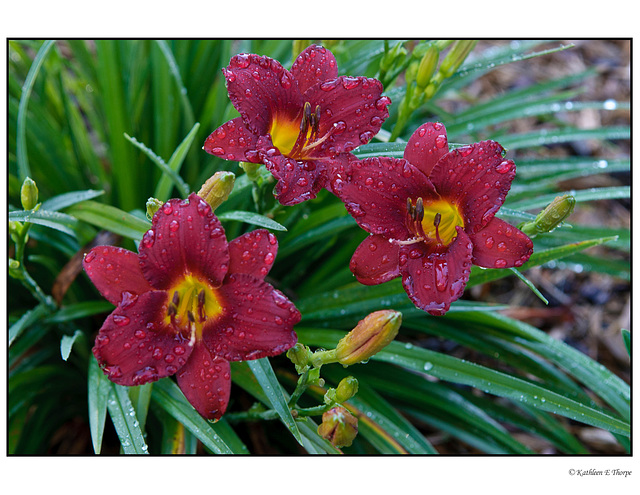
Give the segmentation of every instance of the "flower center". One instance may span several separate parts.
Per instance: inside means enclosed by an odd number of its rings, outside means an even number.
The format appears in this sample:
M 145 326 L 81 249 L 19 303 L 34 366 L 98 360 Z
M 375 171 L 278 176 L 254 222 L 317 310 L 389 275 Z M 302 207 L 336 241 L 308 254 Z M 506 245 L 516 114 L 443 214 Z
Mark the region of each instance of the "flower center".
M 190 328 L 192 333 L 191 338 L 200 338 L 203 324 L 207 319 L 215 318 L 221 314 L 223 309 L 215 290 L 208 283 L 190 275 L 186 275 L 182 280 L 168 291 L 171 298 L 167 308 L 166 323 L 182 329 Z
M 425 205 L 422 198 L 418 198 L 414 206 L 410 198 L 407 201 L 407 227 L 417 235 L 413 240 L 403 242 L 408 243 L 427 240 L 435 241 L 438 244 L 448 246 L 457 235 L 456 226 L 464 227 L 464 221 L 457 207 L 451 203 L 442 199 L 433 201 Z
M 292 120 L 281 115 L 276 114 L 271 124 L 270 131 L 271 136 L 274 146 L 278 148 L 283 155 L 292 158 L 298 159 L 306 157 L 311 150 L 326 140 L 332 132 L 330 131 L 320 138 L 319 133 L 319 123 L 321 114 L 321 110 L 318 104 L 313 112 L 310 103 L 306 102 L 304 105 L 300 120 L 296 119 Z

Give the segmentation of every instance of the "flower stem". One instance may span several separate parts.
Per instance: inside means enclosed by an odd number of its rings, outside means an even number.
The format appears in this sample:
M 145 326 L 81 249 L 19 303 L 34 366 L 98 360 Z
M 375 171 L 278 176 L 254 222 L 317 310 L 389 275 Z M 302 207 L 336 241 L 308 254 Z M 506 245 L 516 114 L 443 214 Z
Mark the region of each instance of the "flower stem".
M 309 370 L 308 370 L 301 374 L 299 378 L 295 389 L 291 396 L 291 397 L 288 403 L 289 408 L 294 408 L 297 402 L 303 393 L 304 393 L 308 386 Z
M 32 224 L 26 221 L 21 227 L 18 235 L 12 236 L 16 246 L 16 256 L 17 266 L 11 270 L 11 275 L 20 281 L 25 288 L 30 291 L 33 296 L 50 311 L 55 311 L 57 306 L 52 298 L 44 293 L 37 283 L 30 275 L 25 268 L 24 263 L 24 252 L 28 236 L 28 232 Z

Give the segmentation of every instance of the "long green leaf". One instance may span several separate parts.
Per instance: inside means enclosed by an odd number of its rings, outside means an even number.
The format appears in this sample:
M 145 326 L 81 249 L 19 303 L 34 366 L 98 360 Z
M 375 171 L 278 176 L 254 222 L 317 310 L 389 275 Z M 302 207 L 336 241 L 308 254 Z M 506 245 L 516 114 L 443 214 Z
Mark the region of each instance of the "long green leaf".
M 100 454 L 102 443 L 107 410 L 107 404 L 111 387 L 111 383 L 101 369 L 95 357 L 91 355 L 88 368 L 88 403 L 89 425 L 95 454 Z
M 216 430 L 216 426 L 202 418 L 186 399 L 177 385 L 169 379 L 164 379 L 154 383 L 151 400 L 163 409 L 182 424 L 190 431 L 211 451 L 218 454 L 222 454 L 245 453 L 233 451 Z
M 28 222 L 44 226 L 55 229 L 75 237 L 74 229 L 79 225 L 75 217 L 66 214 L 54 211 L 49 211 L 41 209 L 35 211 L 31 210 L 27 211 L 13 211 L 8 213 L 9 221 L 13 221 Z
M 286 227 L 268 217 L 253 212 L 241 211 L 229 211 L 218 214 L 218 218 L 223 221 L 238 221 L 273 230 L 280 231 L 287 231 Z
M 613 126 L 587 130 L 565 129 L 543 130 L 520 134 L 515 134 L 500 136 L 498 140 L 503 147 L 510 150 L 546 145 L 591 139 L 596 139 L 621 140 L 630 139 L 630 128 L 625 126 Z
M 18 164 L 18 170 L 20 181 L 22 181 L 31 174 L 28 158 L 26 140 L 26 128 L 27 108 L 35 80 L 46 57 L 50 50 L 54 45 L 55 41 L 51 40 L 47 40 L 42 45 L 38 51 L 25 81 L 20 99 L 18 114 L 16 131 L 17 135 L 17 141 L 16 156 Z
M 92 201 L 84 201 L 84 202 L 74 205 L 67 212 L 78 219 L 98 227 L 134 240 L 140 240 L 146 231 L 151 227 L 150 223 L 111 205 L 107 205 Z
M 177 172 L 167 165 L 162 158 L 157 155 L 149 148 L 142 143 L 139 142 L 136 138 L 132 137 L 125 133 L 124 136 L 128 140 L 135 146 L 145 153 L 152 161 L 155 164 L 159 167 L 166 176 L 168 176 L 181 193 L 182 197 L 185 198 L 189 195 L 190 189 L 189 185 L 177 174 Z
M 533 405 L 539 409 L 570 418 L 574 420 L 628 436 L 631 428 L 628 423 L 603 412 L 594 409 L 535 384 L 516 377 L 450 356 L 429 350 L 413 347 L 407 349 L 402 343 L 392 342 L 382 351 L 375 355 L 372 359 L 388 362 L 419 373 L 426 373 L 442 380 L 474 387 L 487 393 L 507 398 L 513 401 Z M 299 339 L 309 345 L 316 345 L 326 347 L 334 346 L 346 333 L 327 330 L 316 331 L 297 328 Z
M 107 407 L 120 441 L 123 450 L 125 454 L 148 454 L 148 448 L 134 408 L 129 397 L 127 388 L 116 384 L 111 384 L 111 389 L 108 395 Z
M 179 172 L 183 162 L 197 134 L 200 124 L 196 122 L 190 131 L 187 135 L 174 151 L 167 164 L 168 168 L 174 171 L 176 177 Z M 162 176 L 156 187 L 154 197 L 165 202 L 169 197 L 171 188 L 171 184 L 168 176 Z M 187 187 L 186 195 L 189 191 L 189 186 L 185 184 L 182 188 Z
M 284 424 L 300 444 L 303 445 L 302 438 L 296 423 L 291 414 L 288 404 L 288 400 L 272 368 L 268 358 L 247 361 L 247 363 L 267 397 L 272 407 L 278 414 Z
M 83 191 L 75 191 L 58 195 L 42 202 L 41 209 L 51 211 L 57 211 L 77 203 L 95 198 L 104 194 L 104 191 L 100 190 L 87 190 Z

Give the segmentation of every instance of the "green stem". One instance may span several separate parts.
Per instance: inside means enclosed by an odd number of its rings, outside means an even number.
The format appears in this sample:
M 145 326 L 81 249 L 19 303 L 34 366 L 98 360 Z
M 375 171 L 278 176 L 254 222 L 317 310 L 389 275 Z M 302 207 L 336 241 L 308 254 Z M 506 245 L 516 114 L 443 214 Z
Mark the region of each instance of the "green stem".
M 303 393 L 304 393 L 308 386 L 309 370 L 306 370 L 299 378 L 296 387 L 288 403 L 289 409 L 294 408 L 297 402 Z
M 23 225 L 19 236 L 15 239 L 16 251 L 16 260 L 19 264 L 16 277 L 19 279 L 25 288 L 30 291 L 33 296 L 49 310 L 53 311 L 58 308 L 52 298 L 44 293 L 37 283 L 30 275 L 25 268 L 24 261 L 24 252 L 27 240 L 29 230 L 32 224 L 26 221 Z
M 272 409 L 264 411 L 251 411 L 251 410 L 243 412 L 231 413 L 226 414 L 225 417 L 228 421 L 233 422 L 247 421 L 266 420 L 272 420 L 280 418 L 277 411 Z
M 296 409 L 298 417 L 307 416 L 312 416 L 321 415 L 333 407 L 336 404 L 325 404 L 321 405 L 308 408 Z

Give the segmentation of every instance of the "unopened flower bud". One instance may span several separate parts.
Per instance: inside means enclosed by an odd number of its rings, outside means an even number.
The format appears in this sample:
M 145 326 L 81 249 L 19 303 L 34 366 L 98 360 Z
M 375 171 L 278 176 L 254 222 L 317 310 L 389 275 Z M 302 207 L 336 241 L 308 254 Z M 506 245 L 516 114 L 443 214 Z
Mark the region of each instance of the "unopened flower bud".
M 394 69 L 397 63 L 404 60 L 407 54 L 407 51 L 404 47 L 402 43 L 398 43 L 390 48 L 383 56 L 380 61 L 380 68 L 381 72 L 388 72 Z
M 526 234 L 530 236 L 534 236 L 540 233 L 550 232 L 559 226 L 573 211 L 576 201 L 574 197 L 570 195 L 557 196 L 547 207 L 541 211 L 533 221 L 523 224 L 520 229 Z
M 209 203 L 213 211 L 225 201 L 226 201 L 234 186 L 235 180 L 235 176 L 232 172 L 222 171 L 217 172 L 205 182 L 198 193 L 199 196 Z
M 439 51 L 435 45 L 430 45 L 420 61 L 417 72 L 416 79 L 417 88 L 422 91 L 427 87 L 435 71 L 439 60 Z
M 323 414 L 321 425 L 317 428 L 318 434 L 330 442 L 336 447 L 347 447 L 351 445 L 358 432 L 358 420 L 346 409 L 338 406 L 331 409 Z
M 297 371 L 300 372 L 307 366 L 309 365 L 310 359 L 312 354 L 309 348 L 301 343 L 298 342 L 291 348 L 287 351 L 286 355 L 292 362 L 295 366 Z
M 259 169 L 261 165 L 260 163 L 244 162 L 240 162 L 240 167 L 244 170 L 248 178 L 253 182 L 255 182 L 260 178 Z
M 385 347 L 395 338 L 401 325 L 402 319 L 402 313 L 391 310 L 382 310 L 370 314 L 358 323 L 356 327 L 344 337 L 339 342 L 336 348 L 336 357 L 338 361 L 345 366 L 355 364 L 367 360 Z
M 24 278 L 24 274 L 23 273 L 20 269 L 20 262 L 11 258 L 9 258 L 8 267 L 8 271 L 9 275 L 13 278 L 20 279 Z
M 339 403 L 345 402 L 352 398 L 358 391 L 358 380 L 352 376 L 348 376 L 341 380 L 336 389 L 335 397 L 335 401 Z
M 31 210 L 37 205 L 38 201 L 38 189 L 35 183 L 31 178 L 27 177 L 24 181 L 21 188 L 21 203 L 24 210 Z
M 451 77 L 463 63 L 476 44 L 478 40 L 457 40 L 442 62 L 439 70 L 444 77 Z
M 164 203 L 156 198 L 150 197 L 146 203 L 146 216 L 149 221 L 151 221 L 156 212 L 162 207 Z
M 414 61 L 410 63 L 405 72 L 405 80 L 407 84 L 407 88 L 408 87 L 416 80 L 419 64 L 419 62 L 415 61 Z

